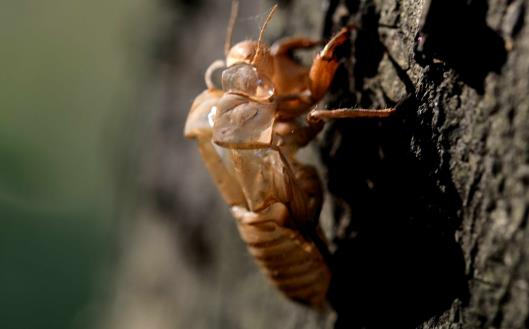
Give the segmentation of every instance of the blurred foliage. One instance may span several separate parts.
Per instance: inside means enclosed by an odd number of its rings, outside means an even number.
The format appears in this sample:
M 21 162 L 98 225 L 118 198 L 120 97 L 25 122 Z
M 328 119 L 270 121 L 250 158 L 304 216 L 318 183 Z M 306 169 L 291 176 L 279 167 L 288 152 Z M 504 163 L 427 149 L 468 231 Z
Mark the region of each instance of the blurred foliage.
M 119 185 L 117 175 L 123 168 L 125 155 L 135 136 L 134 119 L 140 107 L 142 82 L 148 74 L 148 48 L 157 24 L 164 21 L 156 1 L 147 0 L 81 1 L 56 0 L 52 1 L 3 0 L 0 6 L 0 58 L 2 69 L 0 76 L 0 323 L 2 328 L 83 328 L 97 321 L 97 303 L 104 303 L 102 287 L 110 284 L 103 274 L 112 267 L 116 217 Z

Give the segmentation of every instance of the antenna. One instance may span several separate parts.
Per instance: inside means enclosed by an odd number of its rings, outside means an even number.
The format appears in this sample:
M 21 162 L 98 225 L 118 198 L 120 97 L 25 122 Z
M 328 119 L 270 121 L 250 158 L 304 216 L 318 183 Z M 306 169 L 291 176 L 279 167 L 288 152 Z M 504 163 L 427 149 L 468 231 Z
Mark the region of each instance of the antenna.
M 226 57 L 228 53 L 231 47 L 231 46 L 233 31 L 238 13 L 239 1 L 237 0 L 232 0 L 231 7 L 231 11 L 227 29 L 226 40 L 225 39 L 224 50 L 225 55 Z
M 257 48 L 254 56 L 251 62 L 253 64 L 256 62 L 262 50 L 262 39 L 266 28 L 277 8 L 278 6 L 279 5 L 275 4 L 270 11 L 260 31 L 258 40 L 257 44 Z

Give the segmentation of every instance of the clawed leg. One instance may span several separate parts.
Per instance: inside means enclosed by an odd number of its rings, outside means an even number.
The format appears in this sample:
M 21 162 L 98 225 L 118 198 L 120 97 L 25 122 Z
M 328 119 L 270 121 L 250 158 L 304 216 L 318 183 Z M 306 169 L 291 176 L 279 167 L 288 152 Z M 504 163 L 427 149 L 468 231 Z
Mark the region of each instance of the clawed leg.
M 304 112 L 313 104 L 307 77 L 309 72 L 307 67 L 300 63 L 291 56 L 294 51 L 308 49 L 322 45 L 322 41 L 299 37 L 288 37 L 280 40 L 274 43 L 271 48 L 271 53 L 274 59 L 274 69 L 275 67 L 274 80 L 277 94 L 276 99 L 280 104 L 278 108 L 281 113 L 291 117 L 297 116 Z
M 338 59 L 335 55 L 335 51 L 338 46 L 342 45 L 349 40 L 350 32 L 352 27 L 345 27 L 328 42 L 323 49 L 319 52 L 314 61 L 309 74 L 311 95 L 314 102 L 318 102 L 325 94 L 331 83 L 339 63 Z
M 320 110 L 315 108 L 307 114 L 307 121 L 310 123 L 315 123 L 330 119 L 355 118 L 386 118 L 390 116 L 395 112 L 395 108 L 375 109 L 354 109 L 346 108 L 330 110 Z
M 290 91 L 288 87 L 306 84 L 306 68 L 297 64 L 293 65 L 288 61 L 284 63 L 290 50 L 302 48 L 309 48 L 321 44 L 321 42 L 303 38 L 288 38 L 280 41 L 273 45 L 272 52 L 278 62 L 282 64 L 283 69 L 279 74 L 285 75 L 276 80 L 277 89 L 284 91 L 276 96 L 276 100 L 279 104 L 278 109 L 282 117 L 295 117 L 306 111 L 308 107 L 318 102 L 324 95 L 328 89 L 334 76 L 335 72 L 339 65 L 339 61 L 335 56 L 335 49 L 339 46 L 343 44 L 349 39 L 350 27 L 346 27 L 333 37 L 317 55 L 309 71 L 308 88 L 302 91 L 296 90 Z

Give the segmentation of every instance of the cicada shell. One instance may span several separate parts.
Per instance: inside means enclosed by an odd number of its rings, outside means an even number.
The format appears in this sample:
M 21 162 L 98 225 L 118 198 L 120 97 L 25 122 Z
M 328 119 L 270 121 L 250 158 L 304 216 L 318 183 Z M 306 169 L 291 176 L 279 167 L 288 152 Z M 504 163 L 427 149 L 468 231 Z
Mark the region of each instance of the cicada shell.
M 258 265 L 274 285 L 289 298 L 317 309 L 325 309 L 327 291 L 331 280 L 325 240 L 318 225 L 318 220 L 322 203 L 322 187 L 315 169 L 296 160 L 296 152 L 310 142 L 323 128 L 323 119 L 351 117 L 385 117 L 394 110 L 348 110 L 340 109 L 329 111 L 311 110 L 327 91 L 339 63 L 334 50 L 349 40 L 350 28 L 344 28 L 331 39 L 317 55 L 311 67 L 306 67 L 291 58 L 292 51 L 319 46 L 322 42 L 305 38 L 288 38 L 280 40 L 269 47 L 262 40 L 263 33 L 276 7 L 274 7 L 262 28 L 257 41 L 246 40 L 230 46 L 231 32 L 227 33 L 226 61 L 215 61 L 206 72 L 207 89 L 195 99 L 188 116 L 184 133 L 186 137 L 195 139 L 207 168 L 225 201 L 229 205 L 241 236 Z M 219 86 L 212 82 L 212 71 L 222 69 L 222 80 Z M 233 30 L 234 12 L 228 32 Z

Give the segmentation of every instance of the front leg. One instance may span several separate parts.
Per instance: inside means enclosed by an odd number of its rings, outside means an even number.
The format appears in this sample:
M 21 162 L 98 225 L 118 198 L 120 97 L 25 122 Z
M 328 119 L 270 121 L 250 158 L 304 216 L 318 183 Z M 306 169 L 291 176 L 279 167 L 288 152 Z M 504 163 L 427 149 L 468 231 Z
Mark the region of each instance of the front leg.
M 311 67 L 309 75 L 310 90 L 313 103 L 317 103 L 326 93 L 333 79 L 335 73 L 339 65 L 339 61 L 335 53 L 336 48 L 344 44 L 349 40 L 351 27 L 344 27 L 340 32 L 333 37 L 317 55 Z
M 328 89 L 331 83 L 339 63 L 338 59 L 335 54 L 335 49 L 339 46 L 344 44 L 349 38 L 351 27 L 345 27 L 329 41 L 321 51 L 317 55 L 309 71 L 303 74 L 303 78 L 299 78 L 297 82 L 302 84 L 301 80 L 306 81 L 306 75 L 308 72 L 308 88 L 301 91 L 287 92 L 277 95 L 275 98 L 278 104 L 279 116 L 285 118 L 293 118 L 303 113 L 312 105 L 320 101 Z M 283 41 L 274 45 L 275 49 L 276 59 L 285 58 L 288 51 L 298 48 L 306 48 L 316 44 L 316 41 L 300 38 L 291 38 Z M 283 76 L 278 82 L 289 81 L 289 85 L 294 83 Z M 289 70 L 289 77 L 293 75 Z

